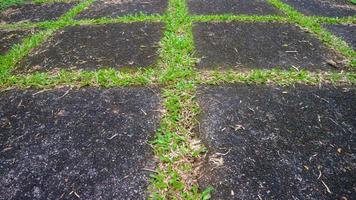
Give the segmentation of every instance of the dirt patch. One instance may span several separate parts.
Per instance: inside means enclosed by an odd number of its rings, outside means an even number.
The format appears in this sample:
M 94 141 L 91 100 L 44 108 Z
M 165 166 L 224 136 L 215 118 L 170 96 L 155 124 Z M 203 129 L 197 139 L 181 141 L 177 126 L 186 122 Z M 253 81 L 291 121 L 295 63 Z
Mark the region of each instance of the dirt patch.
M 14 44 L 20 44 L 23 38 L 24 38 L 27 36 L 28 36 L 34 32 L 34 30 L 8 30 L 10 31 L 4 30 L 0 30 L 0 54 L 3 55 L 9 51 Z
M 151 14 L 163 14 L 168 6 L 168 0 L 147 0 L 143 1 L 135 0 L 106 0 L 102 1 L 97 1 L 93 3 L 90 7 L 85 10 L 76 17 L 78 19 L 92 18 L 109 17 L 113 18 L 126 15 L 130 15 L 137 14 L 141 13 L 150 15 Z
M 333 17 L 343 17 L 352 16 L 356 15 L 356 6 L 347 3 L 342 1 L 342 0 L 335 2 L 337 1 L 332 1 L 310 0 L 306 1 L 302 0 L 282 0 L 282 1 L 291 5 L 297 10 L 302 13 L 306 15 L 312 16 L 314 15 L 318 16 Z
M 337 24 L 333 25 L 325 25 L 323 26 L 332 32 L 337 36 L 342 38 L 344 40 L 355 50 L 356 50 L 356 36 L 355 38 L 356 32 L 356 25 L 352 25 L 350 24 L 348 25 Z
M 201 137 L 205 142 L 210 150 L 200 182 L 202 189 L 211 184 L 215 189 L 212 199 L 354 199 L 356 192 L 356 127 L 356 88 L 332 87 L 327 86 L 321 87 L 298 86 L 286 88 L 279 87 L 234 85 L 213 87 L 200 87 L 198 94 L 198 100 L 203 110 L 200 126 Z
M 158 43 L 162 36 L 162 30 L 163 25 L 159 23 L 131 23 L 127 24 L 112 24 L 92 26 L 77 26 L 67 27 L 62 31 L 55 34 L 53 38 L 31 53 L 26 61 L 19 67 L 19 71 L 42 71 L 59 68 L 72 69 L 88 69 L 92 70 L 105 67 L 119 68 L 122 67 L 146 67 L 154 64 L 158 55 Z
M 209 14 L 232 14 L 265 15 L 282 14 L 282 12 L 275 8 L 264 0 L 218 0 L 220 1 L 214 0 L 189 0 L 188 4 L 190 12 L 193 14 L 198 14 L 202 15 Z
M 270 69 L 276 67 L 285 69 L 294 68 L 313 70 L 328 70 L 333 69 L 328 63 L 332 60 L 337 63 L 342 59 L 332 50 L 328 49 L 315 37 L 310 34 L 305 32 L 295 25 L 280 23 L 266 23 L 262 22 L 256 23 L 233 22 L 229 23 L 198 23 L 193 25 L 193 32 L 198 54 L 202 58 L 198 66 L 200 68 L 224 68 L 245 69 L 257 68 Z
M 152 139 L 160 120 L 159 106 L 160 100 L 155 89 L 141 88 L 114 89 L 106 90 L 88 88 L 79 90 L 64 89 L 48 91 L 9 91 L 0 93 L 0 195 L 4 199 L 147 199 L 146 189 L 148 185 L 149 170 L 154 168 L 153 152 L 147 142 Z
M 71 9 L 76 3 L 51 3 L 47 4 L 26 4 L 17 6 L 13 6 L 5 10 L 0 13 L 0 23 L 4 23 L 25 22 L 38 22 L 50 20 L 55 20 L 59 18 L 59 17 Z

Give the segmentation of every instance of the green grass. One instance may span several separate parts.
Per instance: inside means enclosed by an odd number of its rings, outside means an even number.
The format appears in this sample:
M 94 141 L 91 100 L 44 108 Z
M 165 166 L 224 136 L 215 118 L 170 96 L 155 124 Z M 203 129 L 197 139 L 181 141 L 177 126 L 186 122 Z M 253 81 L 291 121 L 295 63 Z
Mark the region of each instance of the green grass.
M 26 1 L 24 0 L 1 0 L 0 3 L 0 11 L 7 8 L 11 6 L 23 4 Z
M 52 3 L 61 2 L 65 3 L 74 2 L 78 2 L 81 0 L 32 0 L 33 3 L 43 4 L 44 3 Z
M 11 24 L 0 24 L 0 29 L 7 30 L 26 29 L 37 28 L 48 29 L 56 27 L 60 27 L 80 25 L 95 25 L 115 23 L 122 23 L 145 22 L 161 22 L 162 20 L 162 16 L 156 15 L 150 15 L 138 14 L 136 15 L 130 15 L 114 18 L 109 18 L 105 17 L 94 19 L 90 19 L 76 20 L 69 18 L 65 20 L 55 21 L 49 21 L 33 23 L 31 22 Z
M 356 73 L 352 72 L 331 72 L 315 73 L 303 70 L 298 71 L 294 69 L 288 70 L 273 69 L 271 70 L 252 70 L 248 72 L 240 72 L 235 70 L 223 71 L 209 71 L 201 72 L 195 81 L 200 84 L 216 85 L 223 84 L 232 84 L 236 83 L 251 84 L 271 84 L 275 85 L 286 86 L 296 84 L 318 85 L 322 84 L 345 85 L 351 85 L 356 84 Z
M 124 72 L 113 69 L 102 69 L 94 71 L 72 71 L 62 70 L 59 72 L 54 74 L 46 72 L 37 72 L 32 74 L 24 75 L 12 75 L 7 78 L 5 82 L 1 83 L 0 89 L 19 88 L 23 88 L 24 89 L 29 87 L 38 89 L 55 88 L 53 87 L 65 86 L 78 87 L 78 88 L 87 86 L 96 87 L 111 87 L 134 86 L 142 86 L 151 85 L 155 84 L 154 79 L 155 71 L 151 69 L 144 69 L 133 72 Z
M 354 16 L 338 18 L 325 17 L 315 16 L 309 16 L 308 18 L 317 23 L 322 24 L 354 24 L 356 23 L 356 17 Z
M 204 153 L 205 149 L 202 144 L 192 145 L 192 141 L 196 141 L 195 135 L 192 130 L 197 123 L 195 117 L 200 110 L 195 98 L 196 85 L 191 81 L 197 75 L 193 68 L 198 59 L 193 57 L 194 46 L 192 32 L 192 21 L 190 17 L 184 0 L 170 0 L 168 11 L 163 17 L 163 21 L 166 25 L 164 36 L 160 43 L 161 44 L 159 68 L 161 73 L 159 74 L 158 83 L 165 85 L 163 92 L 165 112 L 162 118 L 160 129 L 157 132 L 156 138 L 152 143 L 154 148 L 155 154 L 160 162 L 157 169 L 158 173 L 152 175 L 150 190 L 152 199 L 208 199 L 211 189 L 209 188 L 203 191 L 198 190 L 197 179 L 199 174 L 193 163 Z
M 197 22 L 223 22 L 234 21 L 253 22 L 271 22 L 275 21 L 282 22 L 287 22 L 288 20 L 289 19 L 282 16 L 266 15 L 267 16 L 241 15 L 237 15 L 225 14 L 223 15 L 204 15 L 192 16 L 192 21 Z

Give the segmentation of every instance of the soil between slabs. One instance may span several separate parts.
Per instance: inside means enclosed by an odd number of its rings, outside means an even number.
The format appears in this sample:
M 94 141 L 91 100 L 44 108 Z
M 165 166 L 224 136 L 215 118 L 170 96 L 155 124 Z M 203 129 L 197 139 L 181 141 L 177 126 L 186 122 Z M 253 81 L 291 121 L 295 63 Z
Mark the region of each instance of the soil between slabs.
M 192 14 L 206 15 L 207 14 L 236 14 L 261 15 L 265 15 L 282 14 L 282 12 L 272 6 L 273 5 L 268 4 L 266 0 L 218 0 L 220 1 L 212 0 L 189 0 L 188 3 L 189 9 Z
M 306 15 L 313 16 L 338 17 L 345 17 L 352 16 L 356 15 L 356 6 L 343 0 L 336 1 L 318 0 L 281 0 L 284 2 L 290 5 L 300 12 L 301 12 Z
M 355 199 L 356 187 L 356 88 L 333 88 L 328 86 L 322 88 L 303 86 L 285 88 L 270 86 L 227 85 L 215 87 L 201 87 L 198 91 L 198 100 L 203 109 L 203 113 L 200 125 L 200 134 L 210 150 L 210 154 L 207 159 L 200 182 L 202 189 L 211 184 L 215 189 L 212 199 Z
M 33 33 L 34 33 L 34 30 L 0 30 L 0 54 L 3 55 L 9 51 L 14 44 L 18 44 L 21 43 L 22 39 L 23 39 Z
M 126 15 L 132 15 L 141 13 L 149 15 L 152 14 L 163 14 L 168 6 L 168 0 L 147 0 L 143 1 L 139 0 L 100 0 L 95 2 L 88 8 L 82 12 L 78 15 L 77 15 L 76 19 L 82 19 L 89 18 L 93 19 L 103 17 L 109 17 L 113 18 Z
M 62 89 L 49 91 L 20 91 L 14 90 L 0 93 L 0 192 L 1 199 L 77 199 L 78 195 L 82 199 L 146 199 L 146 192 L 149 172 L 144 170 L 154 168 L 153 152 L 147 142 L 152 139 L 160 120 L 160 99 L 156 89 L 140 88 L 111 89 L 107 90 L 88 88 L 87 89 L 75 90 Z
M 334 25 L 324 25 L 324 27 L 325 27 L 332 32 L 337 36 L 342 38 L 344 40 L 355 50 L 356 50 L 356 25 L 350 25 L 352 24 L 346 25 L 340 24 L 336 24 Z
M 26 22 L 38 22 L 57 19 L 62 15 L 68 11 L 75 5 L 78 3 L 49 3 L 47 4 L 27 4 L 9 7 L 9 8 L 3 11 L 1 11 L 0 16 L 0 23 L 5 23 Z
M 154 64 L 158 56 L 158 43 L 162 36 L 162 31 L 163 25 L 160 23 L 143 23 L 114 24 L 90 26 L 75 26 L 67 27 L 62 31 L 57 32 L 52 38 L 41 46 L 30 53 L 29 57 L 22 62 L 19 66 L 19 71 L 26 71 L 30 72 L 37 71 L 43 71 L 62 68 L 69 69 L 87 69 L 92 70 L 107 67 L 117 68 L 126 67 L 146 67 Z
M 334 69 L 327 63 L 341 63 L 343 58 L 324 46 L 318 39 L 309 33 L 307 33 L 295 25 L 282 23 L 274 23 L 258 22 L 254 23 L 236 22 L 231 22 L 227 23 L 197 23 L 193 25 L 193 33 L 197 51 L 197 55 L 202 58 L 197 68 L 207 68 L 211 69 L 218 68 L 228 69 L 232 68 L 237 69 L 249 69 L 253 68 L 268 69 L 277 67 L 283 69 L 298 68 L 312 71 L 329 70 Z M 337 68 L 343 67 L 343 64 L 337 64 Z

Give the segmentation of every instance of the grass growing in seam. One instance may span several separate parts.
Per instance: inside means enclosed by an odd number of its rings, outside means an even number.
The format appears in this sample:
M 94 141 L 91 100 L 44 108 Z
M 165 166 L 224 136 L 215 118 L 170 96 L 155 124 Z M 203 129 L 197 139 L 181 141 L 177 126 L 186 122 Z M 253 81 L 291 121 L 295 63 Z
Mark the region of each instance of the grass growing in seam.
M 13 30 L 24 29 L 28 29 L 40 27 L 43 25 L 41 24 L 47 24 L 50 22 L 26 22 L 24 23 L 18 23 L 4 24 L 0 24 L 0 30 Z M 53 23 L 52 21 L 51 23 Z
M 84 1 L 80 3 L 71 9 L 66 13 L 60 17 L 59 21 L 72 21 L 77 14 L 78 14 L 86 8 L 95 1 L 93 0 L 88 0 Z
M 63 26 L 86 25 L 96 25 L 114 23 L 121 23 L 144 22 L 161 22 L 162 20 L 162 16 L 156 14 L 152 15 L 138 14 L 134 14 L 136 15 L 130 15 L 120 16 L 116 18 L 111 18 L 105 17 L 94 19 L 89 19 L 75 20 L 70 18 L 64 21 L 56 21 L 34 22 L 19 23 L 11 24 L 0 24 L 0 29 L 4 29 L 11 30 L 19 29 L 42 28 L 49 29 L 47 28 L 52 28 L 56 26 L 63 27 Z
M 352 72 L 331 72 L 315 73 L 303 70 L 298 71 L 294 69 L 288 70 L 273 69 L 271 70 L 253 70 L 249 72 L 241 72 L 232 70 L 226 71 L 202 71 L 197 78 L 196 82 L 200 84 L 207 84 L 211 85 L 226 84 L 242 83 L 247 84 L 274 84 L 282 86 L 286 86 L 296 84 L 302 84 L 315 85 L 324 84 L 345 85 L 356 84 L 356 73 Z
M 11 72 L 18 63 L 25 57 L 29 54 L 32 49 L 37 47 L 54 33 L 58 29 L 63 27 L 67 22 L 71 21 L 73 17 L 87 7 L 94 0 L 89 0 L 81 3 L 76 6 L 62 16 L 60 18 L 56 23 L 49 23 L 49 26 L 47 30 L 40 31 L 24 39 L 23 43 L 18 45 L 14 45 L 10 51 L 4 56 L 0 57 L 0 86 L 6 83 L 11 74 Z
M 219 22 L 234 21 L 253 22 L 270 22 L 274 21 L 281 22 L 287 22 L 288 20 L 288 18 L 282 16 L 268 15 L 264 16 L 260 16 L 256 15 L 257 16 L 245 15 L 238 15 L 225 14 L 221 15 L 200 15 L 192 16 L 192 20 L 195 22 Z
M 44 3 L 51 3 L 62 2 L 66 3 L 73 2 L 77 2 L 80 0 L 32 0 L 33 3 L 43 4 Z
M 341 39 L 335 36 L 323 28 L 321 22 L 320 24 L 321 19 L 326 19 L 324 18 L 318 18 L 305 16 L 297 11 L 295 9 L 279 0 L 269 0 L 270 3 L 288 15 L 290 21 L 299 25 L 304 28 L 308 29 L 313 33 L 322 41 L 329 47 L 334 49 L 339 52 L 350 60 L 349 64 L 352 68 L 356 68 L 356 52 L 345 42 Z M 354 19 L 352 16 L 349 20 Z
M 310 18 L 315 21 L 319 23 L 336 24 L 355 24 L 356 22 L 356 17 L 354 16 L 345 17 L 339 18 L 323 17 L 319 16 L 307 16 Z
M 38 89 L 42 89 L 59 87 L 63 86 L 78 87 L 78 88 L 87 86 L 96 87 L 109 87 L 132 86 L 139 86 L 154 85 L 155 75 L 155 71 L 151 69 L 138 70 L 134 72 L 124 72 L 113 69 L 101 69 L 96 71 L 73 71 L 61 70 L 59 73 L 53 74 L 46 72 L 40 72 L 32 74 L 26 75 L 13 75 L 7 78 L 5 83 L 0 84 L 0 90 L 3 90 L 11 88 L 26 88 L 30 87 Z
M 92 19 L 88 19 L 78 20 L 72 21 L 70 25 L 97 25 L 101 24 L 118 23 L 123 23 L 142 22 L 161 22 L 162 20 L 162 16 L 154 14 L 155 15 L 136 14 L 134 15 L 127 15 L 114 18 L 102 17 L 103 18 Z
M 7 8 L 11 6 L 18 5 L 25 3 L 25 0 L 1 0 L 0 3 L 0 11 Z
M 156 156 L 159 162 L 156 172 L 152 177 L 149 189 L 152 199 L 208 199 L 210 195 L 210 187 L 203 191 L 198 190 L 197 178 L 199 174 L 198 167 L 201 155 L 205 150 L 199 140 L 195 138 L 195 135 L 192 130 L 197 123 L 195 119 L 200 110 L 195 98 L 196 86 L 193 80 L 196 74 L 192 68 L 197 61 L 192 55 L 194 49 L 192 33 L 192 22 L 188 13 L 185 0 L 170 0 L 169 5 L 168 12 L 164 15 L 163 19 L 166 24 L 166 29 L 164 37 L 161 41 L 160 63 L 161 73 L 158 81 L 162 84 L 166 85 L 162 90 L 164 101 L 165 112 L 163 115 L 160 128 L 157 132 L 156 139 L 152 142 Z

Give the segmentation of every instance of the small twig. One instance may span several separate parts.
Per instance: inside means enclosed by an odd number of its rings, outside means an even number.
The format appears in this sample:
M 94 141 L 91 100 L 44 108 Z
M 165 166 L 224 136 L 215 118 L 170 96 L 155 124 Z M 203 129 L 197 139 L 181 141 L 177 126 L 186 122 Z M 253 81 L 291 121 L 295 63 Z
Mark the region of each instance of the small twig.
M 61 96 L 56 99 L 61 99 L 62 98 L 68 94 L 71 89 L 72 91 L 72 88 L 69 89 Z
M 309 158 L 309 162 L 310 161 L 319 154 L 315 154 L 313 155 Z
M 210 170 L 210 172 L 214 171 L 216 169 L 224 167 L 225 166 L 214 166 L 216 167 L 212 167 Z
M 74 193 L 74 195 L 78 198 L 80 198 L 80 196 L 74 191 L 72 191 L 68 194 L 70 195 Z
M 112 136 L 108 138 L 110 140 L 117 136 L 118 134 L 117 133 Z
M 220 152 L 215 153 L 216 155 L 223 156 L 227 155 L 231 150 L 231 148 L 225 153 L 218 153 Z
M 324 185 L 326 189 L 329 194 L 332 194 L 331 190 L 329 188 L 323 180 L 321 180 L 322 184 Z
M 151 169 L 143 168 L 142 169 L 142 170 L 151 172 L 155 173 L 159 173 L 156 171 Z
M 22 106 L 22 107 L 26 107 L 23 105 L 22 104 L 23 101 L 22 98 L 17 106 L 18 108 Z
M 50 89 L 45 89 L 43 90 L 42 90 L 32 94 L 32 96 L 34 96 L 41 93 L 48 91 L 50 91 Z
M 247 106 L 247 108 L 253 112 L 254 114 L 255 112 L 256 111 L 251 108 Z
M 143 115 L 147 115 L 147 114 L 142 108 L 141 111 L 145 114 Z
M 130 177 L 131 174 L 125 176 L 119 181 L 122 181 L 129 177 Z
M 315 94 L 312 95 L 326 102 L 327 103 L 329 103 L 329 101 L 324 98 L 321 97 Z
M 321 170 L 319 170 L 319 175 L 317 179 L 319 180 L 321 178 L 322 174 Z
M 293 65 L 291 66 L 298 71 L 300 71 L 299 68 Z
M 2 153 L 12 149 L 12 147 L 7 147 L 5 148 L 1 151 Z
M 74 195 L 79 198 L 81 197 L 75 192 L 74 191 Z

